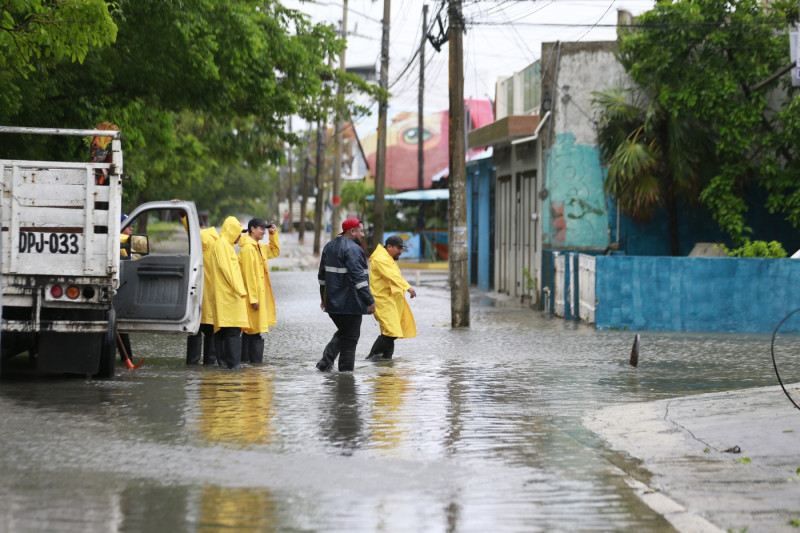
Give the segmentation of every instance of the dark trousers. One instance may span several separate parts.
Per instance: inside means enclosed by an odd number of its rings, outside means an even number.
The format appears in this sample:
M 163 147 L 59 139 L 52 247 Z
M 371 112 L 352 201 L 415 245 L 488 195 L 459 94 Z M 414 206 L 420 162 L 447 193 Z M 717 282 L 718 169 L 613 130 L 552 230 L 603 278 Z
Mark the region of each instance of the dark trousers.
M 329 313 L 329 316 L 336 326 L 337 330 L 323 352 L 323 359 L 318 366 L 322 364 L 328 368 L 332 366 L 338 354 L 339 356 L 338 371 L 353 371 L 354 365 L 356 348 L 360 335 L 362 319 L 362 315 L 339 314 Z
M 237 327 L 222 327 L 214 335 L 217 351 L 217 357 L 220 364 L 230 369 L 241 368 L 241 328 Z
M 241 362 L 259 363 L 263 363 L 264 340 L 260 333 L 252 335 L 243 333 L 242 336 Z
M 217 359 L 214 339 L 213 324 L 201 324 L 197 334 L 188 337 L 187 342 L 186 365 L 199 364 L 202 356 L 203 365 L 211 365 L 217 363 Z
M 379 358 L 388 359 L 392 358 L 394 350 L 394 345 L 396 337 L 392 337 L 380 334 L 375 341 L 367 358 L 368 359 L 374 358 L 375 359 Z

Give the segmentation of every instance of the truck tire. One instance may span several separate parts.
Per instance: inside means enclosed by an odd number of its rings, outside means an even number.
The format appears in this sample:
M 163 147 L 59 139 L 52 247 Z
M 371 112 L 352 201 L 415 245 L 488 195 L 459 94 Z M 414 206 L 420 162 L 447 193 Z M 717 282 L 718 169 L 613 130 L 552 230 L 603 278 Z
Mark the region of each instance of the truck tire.
M 107 331 L 99 336 L 99 343 L 101 341 L 99 367 L 96 377 L 101 378 L 113 378 L 115 374 L 116 356 L 116 316 L 115 311 L 112 307 L 108 312 L 108 326 Z

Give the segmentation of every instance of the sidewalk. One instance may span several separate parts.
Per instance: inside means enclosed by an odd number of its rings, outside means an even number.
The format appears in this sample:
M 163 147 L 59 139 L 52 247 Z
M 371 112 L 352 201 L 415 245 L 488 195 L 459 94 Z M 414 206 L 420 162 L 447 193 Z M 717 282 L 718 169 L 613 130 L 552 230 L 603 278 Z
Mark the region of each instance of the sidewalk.
M 800 411 L 791 404 L 779 386 L 699 395 L 654 402 L 606 407 L 584 417 L 584 425 L 607 441 L 610 447 L 638 460 L 639 466 L 619 465 L 628 475 L 628 483 L 636 490 L 643 501 L 670 521 L 678 530 L 687 532 L 736 531 L 758 532 L 797 531 L 800 526 Z M 800 384 L 786 386 L 795 401 L 800 397 Z M 653 476 L 643 480 L 642 469 Z

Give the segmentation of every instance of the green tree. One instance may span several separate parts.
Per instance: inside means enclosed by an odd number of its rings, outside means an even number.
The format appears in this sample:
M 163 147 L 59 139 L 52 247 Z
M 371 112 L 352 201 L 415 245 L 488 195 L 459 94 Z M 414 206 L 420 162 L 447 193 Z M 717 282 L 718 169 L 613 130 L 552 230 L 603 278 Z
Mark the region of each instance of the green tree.
M 10 105 L 0 107 L 0 124 L 52 127 L 87 128 L 106 120 L 116 123 L 122 131 L 125 151 L 126 205 L 140 200 L 176 197 L 187 199 L 206 197 L 221 205 L 235 205 L 234 197 L 250 195 L 243 185 L 262 182 L 274 173 L 274 166 L 283 160 L 285 143 L 297 144 L 298 137 L 285 132 L 286 118 L 296 114 L 313 123 L 335 103 L 332 81 L 342 78 L 353 98 L 358 91 L 377 93 L 353 75 L 343 75 L 328 66 L 328 57 L 337 56 L 343 44 L 331 26 L 311 23 L 305 15 L 274 0 L 181 0 L 119 0 L 112 14 L 118 29 L 115 44 L 88 51 L 82 64 L 68 61 L 61 57 L 43 57 L 28 78 L 18 73 L 0 73 L 0 94 L 25 95 L 8 100 Z M 38 159 L 80 159 L 88 156 L 88 149 L 78 140 L 4 138 L 4 156 Z M 360 113 L 351 98 L 344 105 Z
M 714 143 L 718 167 L 700 195 L 701 200 L 722 229 L 738 243 L 751 231 L 746 219 L 748 201 L 755 186 L 767 191 L 766 207 L 773 212 L 782 214 L 796 228 L 800 228 L 800 182 L 797 178 L 798 141 L 788 133 L 800 129 L 797 104 L 783 91 L 753 90 L 757 84 L 788 63 L 788 28 L 797 18 L 797 4 L 784 1 L 766 5 L 756 0 L 694 0 L 671 2 L 657 2 L 654 8 L 638 17 L 636 27 L 620 34 L 619 58 L 631 77 L 639 87 L 652 93 L 654 102 L 673 117 L 690 117 L 705 125 L 704 131 Z M 775 102 L 792 103 L 777 114 L 773 109 Z
M 639 92 L 622 88 L 593 93 L 593 103 L 599 111 L 598 138 L 602 163 L 607 169 L 607 176 L 604 183 L 605 189 L 619 204 L 621 211 L 639 223 L 650 221 L 660 207 L 668 212 L 672 256 L 679 254 L 678 229 L 678 201 L 693 205 L 708 173 L 713 150 L 708 134 L 699 124 L 688 116 L 669 113 L 657 101 L 647 98 Z
M 102 0 L 27 0 L 0 3 L 0 71 L 13 71 L 24 76 L 35 70 L 39 58 L 48 57 L 57 60 L 83 61 L 91 47 L 100 47 L 112 43 L 116 37 L 117 27 L 111 17 L 115 4 Z

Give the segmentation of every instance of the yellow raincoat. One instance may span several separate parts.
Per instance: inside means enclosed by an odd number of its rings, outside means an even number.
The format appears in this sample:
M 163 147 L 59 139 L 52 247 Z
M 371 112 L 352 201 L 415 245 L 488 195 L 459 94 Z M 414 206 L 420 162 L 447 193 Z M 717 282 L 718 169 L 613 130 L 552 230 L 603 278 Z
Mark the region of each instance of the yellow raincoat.
M 370 257 L 369 274 L 370 289 L 374 298 L 376 307 L 374 315 L 380 326 L 381 334 L 391 337 L 400 338 L 411 338 L 416 336 L 416 328 L 414 318 L 405 296 L 405 292 L 410 288 L 410 284 L 402 278 L 400 270 L 395 261 L 380 243 Z
M 204 287 L 201 318 L 201 323 L 206 324 L 214 324 L 214 288 L 211 279 L 211 270 L 212 256 L 211 252 L 214 244 L 220 237 L 214 226 L 201 230 L 201 238 L 203 254 L 204 268 Z
M 268 331 L 270 326 L 276 325 L 276 312 L 274 298 L 269 275 L 268 259 L 276 257 L 281 253 L 277 231 L 269 236 L 269 245 L 257 242 L 248 235 L 242 235 L 239 244 L 241 248 L 238 258 L 244 282 L 248 294 L 247 308 L 249 319 L 249 327 L 243 330 L 245 334 L 253 335 Z M 259 303 L 259 309 L 255 310 L 249 305 L 255 303 Z
M 220 238 L 213 245 L 211 252 L 211 281 L 213 285 L 213 296 L 214 300 L 213 311 L 214 328 L 215 332 L 224 327 L 234 327 L 245 328 L 249 325 L 247 313 L 246 292 L 235 250 L 234 244 L 241 234 L 242 224 L 234 217 L 227 217 L 223 224 Z

